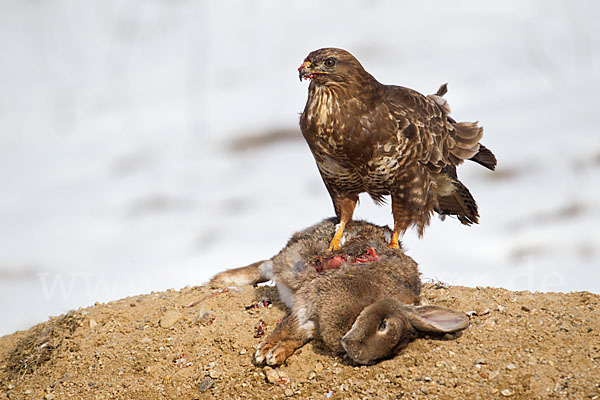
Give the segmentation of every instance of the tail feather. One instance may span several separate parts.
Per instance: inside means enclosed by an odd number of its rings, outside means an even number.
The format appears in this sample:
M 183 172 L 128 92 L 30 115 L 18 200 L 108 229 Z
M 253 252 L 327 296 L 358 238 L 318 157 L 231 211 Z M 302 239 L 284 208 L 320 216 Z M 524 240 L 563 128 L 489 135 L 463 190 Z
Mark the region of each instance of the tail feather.
M 442 84 L 436 93 L 437 96 L 441 97 L 445 95 L 448 91 L 448 83 L 443 83 L 445 84 Z
M 476 144 L 483 136 L 483 127 L 478 126 L 478 122 L 458 122 L 453 124 L 456 131 L 456 136 L 462 140 L 457 140 L 457 144 L 464 148 L 471 147 L 474 141 Z
M 473 197 L 467 187 L 459 181 L 456 177 L 455 171 L 445 171 L 438 177 L 437 182 L 438 186 L 437 193 L 437 201 L 438 205 L 435 211 L 442 215 L 455 215 L 462 224 L 469 225 L 478 223 L 479 214 L 477 205 Z
M 449 150 L 452 154 L 462 160 L 474 157 L 479 150 L 480 146 L 479 142 L 483 135 L 483 128 L 478 126 L 478 122 L 458 122 L 452 124 L 454 128 L 454 146 Z
M 476 162 L 481 165 L 493 171 L 495 170 L 497 164 L 497 160 L 494 154 L 488 148 L 481 144 L 480 143 L 479 150 L 470 160 Z
M 454 128 L 454 142 L 453 146 L 450 150 L 451 159 L 455 165 L 462 163 L 462 160 L 469 159 L 493 171 L 496 168 L 497 162 L 495 155 L 486 147 L 479 143 L 483 135 L 483 128 L 478 126 L 478 122 L 458 122 L 450 116 L 450 108 L 448 102 L 442 98 L 448 91 L 447 83 L 443 83 L 435 94 L 428 95 L 429 98 L 435 102 L 447 120 Z
M 428 95 L 438 106 L 444 115 L 454 128 L 454 146 L 451 150 L 451 154 L 457 164 L 462 162 L 465 159 L 469 159 L 493 171 L 496 167 L 497 161 L 493 153 L 486 147 L 479 143 L 483 135 L 483 128 L 479 126 L 477 122 L 458 122 L 450 116 L 450 108 L 448 102 L 442 98 L 448 91 L 447 83 L 443 83 L 435 94 Z

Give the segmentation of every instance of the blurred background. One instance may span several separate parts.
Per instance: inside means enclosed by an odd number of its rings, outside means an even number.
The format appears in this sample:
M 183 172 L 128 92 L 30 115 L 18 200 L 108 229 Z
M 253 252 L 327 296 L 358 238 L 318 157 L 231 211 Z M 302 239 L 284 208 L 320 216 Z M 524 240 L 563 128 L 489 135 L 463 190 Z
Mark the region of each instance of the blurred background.
M 496 153 L 500 165 L 494 174 L 470 162 L 458 171 L 480 205 L 480 226 L 464 227 L 456 219 L 434 220 L 422 240 L 411 230 L 403 238 L 407 251 L 420 265 L 423 277 L 456 285 L 504 287 L 515 290 L 600 292 L 600 134 L 598 126 L 600 79 L 600 3 L 592 1 L 375 1 L 285 2 L 249 0 L 227 1 L 1 1 L 0 7 L 0 335 L 23 329 L 73 308 L 152 291 L 202 284 L 216 272 L 270 257 L 282 247 L 293 232 L 334 214 L 330 200 L 297 124 L 306 100 L 308 82 L 298 82 L 297 68 L 310 50 L 332 46 L 349 49 L 378 80 L 432 93 L 444 82 L 450 83 L 447 97 L 457 121 L 479 121 L 485 128 L 484 143 Z M 391 225 L 390 206 L 378 207 L 364 196 L 354 217 Z

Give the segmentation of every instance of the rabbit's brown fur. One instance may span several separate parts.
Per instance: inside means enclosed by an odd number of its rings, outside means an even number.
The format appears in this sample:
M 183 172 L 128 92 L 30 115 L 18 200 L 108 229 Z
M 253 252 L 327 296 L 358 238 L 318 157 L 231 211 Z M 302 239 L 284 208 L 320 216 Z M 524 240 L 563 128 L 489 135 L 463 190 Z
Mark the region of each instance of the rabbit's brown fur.
M 436 332 L 448 332 L 466 328 L 465 317 L 448 309 L 436 308 L 436 318 L 443 318 L 444 312 L 450 321 L 437 326 L 421 329 L 417 327 L 424 307 L 415 307 L 419 302 L 421 283 L 416 263 L 401 250 L 386 247 L 392 231 L 388 228 L 360 221 L 356 221 L 346 228 L 345 241 L 340 250 L 332 253 L 328 251 L 329 239 L 335 230 L 334 219 L 328 219 L 293 235 L 286 246 L 272 259 L 243 268 L 224 272 L 214 277 L 211 284 L 237 283 L 244 284 L 273 279 L 277 285 L 281 298 L 292 311 L 275 330 L 260 345 L 256 354 L 257 361 L 274 365 L 279 364 L 310 339 L 320 340 L 332 350 L 338 353 L 346 352 L 358 363 L 371 363 L 381 358 L 391 356 L 417 336 L 419 331 Z M 380 319 L 375 321 L 369 313 Z

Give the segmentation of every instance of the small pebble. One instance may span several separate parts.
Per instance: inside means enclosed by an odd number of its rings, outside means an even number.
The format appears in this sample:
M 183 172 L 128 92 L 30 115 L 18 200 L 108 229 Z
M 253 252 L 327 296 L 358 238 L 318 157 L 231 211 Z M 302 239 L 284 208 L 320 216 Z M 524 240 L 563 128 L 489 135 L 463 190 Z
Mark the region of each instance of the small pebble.
M 92 329 L 96 328 L 98 324 L 94 319 L 90 319 L 89 324 L 90 328 Z
M 183 316 L 180 312 L 172 310 L 167 312 L 161 317 L 160 322 L 160 326 L 163 328 L 169 328 L 175 325 L 175 324 L 179 319 L 183 317 Z
M 504 397 L 509 397 L 513 395 L 511 394 L 513 394 L 511 390 L 507 388 L 507 389 L 502 390 L 501 393 Z
M 288 388 L 286 389 L 285 389 L 284 393 L 286 397 L 290 397 L 294 394 L 292 389 Z
M 209 373 L 209 377 L 212 378 L 216 378 L 220 375 L 219 374 L 216 370 L 210 370 Z
M 50 393 L 47 393 L 44 397 L 45 400 L 53 400 L 55 398 L 54 394 Z
M 244 348 L 240 350 L 239 354 L 242 355 L 246 354 L 247 352 L 248 351 Z
M 507 364 L 506 367 L 507 369 L 512 370 L 516 369 L 517 368 L 514 364 L 510 363 L 511 364 Z
M 266 367 L 262 370 L 265 374 L 267 381 L 272 384 L 277 384 L 279 381 L 280 376 L 279 376 L 278 372 L 269 367 Z
M 317 373 L 319 373 L 323 371 L 324 367 L 322 363 L 320 362 L 318 362 L 315 366 L 314 371 Z
M 201 392 L 201 393 L 206 391 L 212 387 L 214 383 L 214 381 L 212 378 L 208 377 L 207 377 L 197 385 L 198 390 Z

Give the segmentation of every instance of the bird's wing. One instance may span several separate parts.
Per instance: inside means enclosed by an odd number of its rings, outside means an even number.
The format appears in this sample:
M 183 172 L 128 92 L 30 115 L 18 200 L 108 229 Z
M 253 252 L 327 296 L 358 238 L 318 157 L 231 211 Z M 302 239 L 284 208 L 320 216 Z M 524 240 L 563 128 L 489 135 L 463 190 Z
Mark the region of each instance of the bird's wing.
M 425 96 L 413 90 L 398 86 L 387 86 L 384 96 L 386 104 L 391 114 L 398 121 L 398 139 L 405 141 L 405 146 L 414 150 L 420 162 L 437 172 L 446 166 L 451 165 L 455 166 L 474 156 L 479 149 L 479 142 L 484 130 L 475 123 L 463 122 L 456 122 L 448 115 L 450 111 L 448 104 L 441 96 L 445 93 L 444 85 L 436 95 Z

